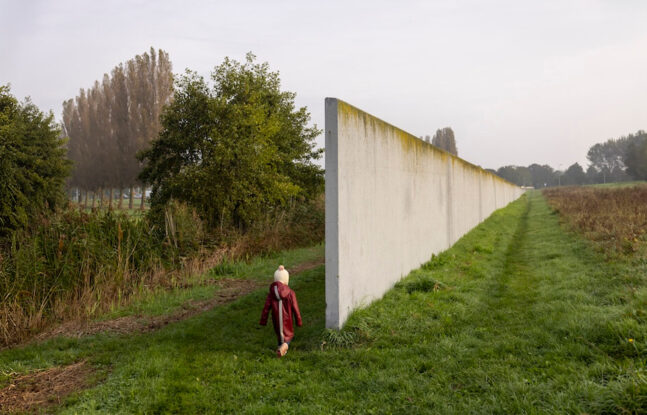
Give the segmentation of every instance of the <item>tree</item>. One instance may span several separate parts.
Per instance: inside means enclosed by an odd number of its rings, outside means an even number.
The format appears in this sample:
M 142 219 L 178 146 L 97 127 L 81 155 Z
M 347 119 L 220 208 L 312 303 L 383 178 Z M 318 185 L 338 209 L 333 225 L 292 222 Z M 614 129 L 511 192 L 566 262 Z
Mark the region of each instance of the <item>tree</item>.
M 453 130 L 449 127 L 445 127 L 445 128 L 437 130 L 433 138 L 431 143 L 435 146 L 440 148 L 448 152 L 457 156 L 458 154 L 456 143 Z
M 601 177 L 600 172 L 597 171 L 593 165 L 589 165 L 586 172 L 586 182 L 590 184 L 601 183 Z
M 643 131 L 638 131 L 627 147 L 627 151 L 625 157 L 625 163 L 627 167 L 627 173 L 633 178 L 637 180 L 647 180 L 647 133 Z
M 631 134 L 615 139 L 610 139 L 603 143 L 599 143 L 592 146 L 587 153 L 587 157 L 591 164 L 599 173 L 601 177 L 601 183 L 612 182 L 626 181 L 631 179 L 627 171 L 627 157 L 629 153 L 629 148 L 634 146 L 645 133 L 639 130 L 635 135 Z
M 561 179 L 561 185 L 580 185 L 586 183 L 586 175 L 582 167 L 577 163 L 575 163 L 569 167 L 563 175 Z
M 192 205 L 211 225 L 231 223 L 243 227 L 248 226 L 267 212 L 296 197 L 309 198 L 320 192 L 323 185 L 323 171 L 311 161 L 320 158 L 322 151 L 314 148 L 314 139 L 321 132 L 315 127 L 307 127 L 310 116 L 305 107 L 295 109 L 294 93 L 281 91 L 279 73 L 270 71 L 267 63 L 255 64 L 255 57 L 250 53 L 243 64 L 228 58 L 211 73 L 211 84 L 191 70 L 177 80 L 173 101 L 162 114 L 162 131 L 150 149 L 140 153 L 139 159 L 146 163 L 140 176 L 142 180 L 152 185 L 151 203 L 156 210 L 174 198 Z
M 25 226 L 34 218 L 48 211 L 54 210 L 65 201 L 64 183 L 70 169 L 70 164 L 65 155 L 65 141 L 61 136 L 61 131 L 54 121 L 53 113 L 45 114 L 27 99 L 21 104 L 11 95 L 9 86 L 0 86 L 0 235 L 6 235 L 9 231 Z
M 555 171 L 548 165 L 540 165 L 535 163 L 528 166 L 531 177 L 532 186 L 536 188 L 541 188 L 551 186 L 557 184 L 557 179 L 555 175 Z
M 521 166 L 503 166 L 496 171 L 496 174 L 501 177 L 519 186 L 528 186 L 532 184 L 532 179 L 530 171 L 528 168 Z
M 87 190 L 100 190 L 104 187 L 121 189 L 130 187 L 129 205 L 132 209 L 133 186 L 138 185 L 137 177 L 142 167 L 135 156 L 138 151 L 145 149 L 158 134 L 160 126 L 159 121 L 162 108 L 168 103 L 172 93 L 172 66 L 167 53 L 162 50 L 156 51 L 152 47 L 149 52 L 139 55 L 123 64 L 116 66 L 109 75 L 105 74 L 101 84 L 97 81 L 94 86 L 86 91 L 82 89 L 77 97 L 64 102 L 63 107 L 63 124 L 65 132 L 69 137 L 69 158 L 74 161 L 74 171 L 69 184 Z M 121 205 L 122 196 L 118 200 Z

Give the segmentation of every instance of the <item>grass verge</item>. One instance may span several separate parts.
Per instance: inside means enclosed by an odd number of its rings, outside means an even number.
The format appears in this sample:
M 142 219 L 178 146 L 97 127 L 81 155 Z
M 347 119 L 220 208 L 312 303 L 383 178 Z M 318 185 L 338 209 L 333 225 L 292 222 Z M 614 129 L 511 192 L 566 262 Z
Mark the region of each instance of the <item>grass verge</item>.
M 106 375 L 101 385 L 70 398 L 60 410 L 64 413 L 572 413 L 644 413 L 647 407 L 646 328 L 647 290 L 644 279 L 629 262 L 608 262 L 583 239 L 560 228 L 558 218 L 536 191 L 496 213 L 446 251 L 403 280 L 382 299 L 353 314 L 337 340 L 324 336 L 324 267 L 306 271 L 290 282 L 298 296 L 304 320 L 286 358 L 279 360 L 274 357 L 274 336 L 271 328 L 257 326 L 265 294 L 263 289 L 235 302 L 147 335 L 126 337 L 99 335 L 81 339 L 56 339 L 41 345 L 0 353 L 0 369 L 3 373 L 58 365 L 85 360 Z

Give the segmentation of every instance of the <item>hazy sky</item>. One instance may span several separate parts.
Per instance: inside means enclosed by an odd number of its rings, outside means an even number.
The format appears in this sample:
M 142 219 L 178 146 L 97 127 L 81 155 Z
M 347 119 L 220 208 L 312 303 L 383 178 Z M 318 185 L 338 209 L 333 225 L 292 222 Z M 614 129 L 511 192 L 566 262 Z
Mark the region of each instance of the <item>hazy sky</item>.
M 338 97 L 417 136 L 431 134 L 438 128 L 450 126 L 455 130 L 460 157 L 485 167 L 538 162 L 564 168 L 576 161 L 584 164 L 587 149 L 594 143 L 647 128 L 647 0 L 443 1 L 130 1 L 0 1 L 0 84 L 11 83 L 13 94 L 21 98 L 28 95 L 41 109 L 52 110 L 60 120 L 62 100 L 73 97 L 117 64 L 153 47 L 168 51 L 176 73 L 191 68 L 205 75 L 226 56 L 241 60 L 249 50 L 282 74 L 283 88 L 297 93 L 297 104 L 308 106 L 314 123 L 323 128 L 325 96 Z

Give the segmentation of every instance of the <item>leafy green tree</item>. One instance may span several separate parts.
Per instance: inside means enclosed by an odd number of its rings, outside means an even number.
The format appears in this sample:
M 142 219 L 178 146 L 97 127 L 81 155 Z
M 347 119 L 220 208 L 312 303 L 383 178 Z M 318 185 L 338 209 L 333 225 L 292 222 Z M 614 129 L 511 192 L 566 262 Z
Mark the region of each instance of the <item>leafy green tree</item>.
M 227 58 L 212 71 L 210 84 L 191 70 L 177 80 L 173 101 L 162 114 L 162 130 L 150 148 L 139 155 L 145 166 L 140 177 L 144 182 L 152 184 L 152 207 L 156 209 L 175 199 L 186 202 L 194 207 L 211 225 L 230 224 L 245 227 L 266 213 L 296 197 L 309 198 L 321 192 L 323 184 L 323 171 L 311 161 L 320 158 L 322 151 L 314 148 L 314 139 L 321 132 L 315 127 L 307 127 L 310 116 L 305 107 L 296 109 L 294 103 L 295 93 L 281 91 L 279 73 L 270 71 L 268 63 L 257 64 L 251 52 L 243 63 Z
M 0 235 L 6 235 L 9 231 L 25 226 L 34 218 L 61 205 L 65 201 L 64 182 L 70 170 L 70 163 L 66 158 L 65 140 L 61 136 L 61 132 L 51 113 L 45 114 L 28 100 L 20 104 L 11 94 L 8 86 L 0 86 Z

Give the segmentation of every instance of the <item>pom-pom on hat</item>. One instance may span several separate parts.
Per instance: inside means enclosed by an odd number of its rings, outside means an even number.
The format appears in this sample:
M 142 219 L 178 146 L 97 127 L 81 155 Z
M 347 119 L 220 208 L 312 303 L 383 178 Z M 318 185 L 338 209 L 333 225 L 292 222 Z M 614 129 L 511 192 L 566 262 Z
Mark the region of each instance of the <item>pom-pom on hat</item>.
M 286 285 L 288 285 L 289 281 L 289 274 L 287 270 L 285 270 L 284 266 L 280 265 L 278 269 L 275 271 L 274 276 L 274 281 L 277 281 L 282 283 Z

